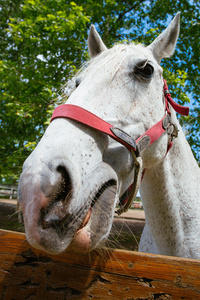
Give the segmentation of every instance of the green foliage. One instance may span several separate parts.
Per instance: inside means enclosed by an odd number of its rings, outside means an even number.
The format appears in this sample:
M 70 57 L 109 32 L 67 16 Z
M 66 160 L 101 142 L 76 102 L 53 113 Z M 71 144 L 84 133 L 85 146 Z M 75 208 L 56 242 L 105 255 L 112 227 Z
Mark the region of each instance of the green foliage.
M 0 181 L 6 179 L 6 183 L 14 183 L 18 179 L 23 162 L 33 148 L 34 143 L 38 142 L 44 131 L 54 107 L 55 102 L 61 85 L 66 81 L 68 77 L 72 76 L 81 63 L 86 59 L 86 53 L 84 56 L 85 40 L 89 19 L 83 12 L 83 8 L 72 2 L 47 0 L 43 2 L 36 0 L 26 0 L 17 2 L 9 1 L 3 4 L 1 14 L 2 19 L 1 28 L 3 39 L 2 39 L 0 55 L 0 80 L 1 84 L 0 107 L 0 134 L 1 138 L 0 151 Z
M 123 1 L 107 0 L 103 1 L 89 0 L 85 1 L 47 0 L 43 1 L 35 0 L 0 0 L 1 7 L 0 14 L 1 45 L 0 58 L 0 80 L 1 84 L 0 105 L 0 182 L 17 183 L 23 162 L 38 142 L 48 124 L 62 85 L 73 76 L 82 63 L 88 58 L 86 43 L 88 30 L 91 23 L 95 24 L 106 45 L 111 47 L 115 42 L 128 41 L 143 42 L 147 45 L 164 29 L 176 12 L 181 10 L 181 33 L 177 50 L 172 58 L 163 62 L 164 75 L 167 80 L 173 96 L 182 104 L 188 102 L 190 96 L 195 105 L 189 118 L 182 118 L 180 122 L 187 125 L 188 139 L 198 160 L 200 160 L 199 151 L 199 129 L 200 125 L 199 114 L 199 74 L 200 70 L 199 53 L 199 38 L 200 34 L 199 17 L 199 1 L 159 1 L 129 0 Z

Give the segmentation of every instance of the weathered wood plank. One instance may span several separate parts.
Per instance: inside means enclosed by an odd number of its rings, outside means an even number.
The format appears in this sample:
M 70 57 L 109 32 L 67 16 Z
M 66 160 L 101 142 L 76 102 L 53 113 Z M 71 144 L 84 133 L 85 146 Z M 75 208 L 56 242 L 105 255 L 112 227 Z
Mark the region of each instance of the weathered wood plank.
M 1 203 L 4 204 L 13 205 L 17 206 L 18 205 L 18 201 L 16 200 L 12 200 L 14 199 L 10 200 L 12 199 L 0 199 L 0 205 Z
M 113 250 L 104 250 L 100 255 L 95 251 L 86 255 L 77 254 L 73 252 L 66 252 L 62 254 L 54 256 L 45 253 L 34 249 L 26 242 L 25 235 L 23 234 L 0 230 L 0 291 L 1 299 L 84 299 L 128 299 L 200 299 L 200 261 L 189 259 L 159 256 L 126 251 Z

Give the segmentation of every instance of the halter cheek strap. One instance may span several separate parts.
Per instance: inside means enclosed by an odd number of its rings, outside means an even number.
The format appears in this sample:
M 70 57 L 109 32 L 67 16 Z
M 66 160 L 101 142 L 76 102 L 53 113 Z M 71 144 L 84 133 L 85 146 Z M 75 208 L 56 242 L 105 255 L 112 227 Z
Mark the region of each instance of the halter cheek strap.
M 125 146 L 130 151 L 132 147 L 136 152 L 136 144 L 133 138 L 129 135 L 123 131 L 115 127 L 87 110 L 75 105 L 68 104 L 64 104 L 59 106 L 54 110 L 51 120 L 51 121 L 55 119 L 56 118 L 66 118 L 77 121 L 77 122 L 81 123 L 108 135 L 112 138 Z
M 126 147 L 132 154 L 135 162 L 135 172 L 134 179 L 129 197 L 124 201 L 120 201 L 122 207 L 117 211 L 118 215 L 127 210 L 130 206 L 136 195 L 140 185 L 142 177 L 142 161 L 140 155 L 145 149 L 157 140 L 166 130 L 169 136 L 169 140 L 167 152 L 168 152 L 172 145 L 172 139 L 178 136 L 178 131 L 176 126 L 171 120 L 171 114 L 169 108 L 169 102 L 175 111 L 183 115 L 189 115 L 189 107 L 183 107 L 174 102 L 171 96 L 167 86 L 166 80 L 164 80 L 164 86 L 163 88 L 165 100 L 165 107 L 166 113 L 164 117 L 150 128 L 142 135 L 135 141 L 132 136 L 122 130 L 122 129 L 115 127 L 92 113 L 78 106 L 70 104 L 64 104 L 57 107 L 54 111 L 51 120 L 52 121 L 57 118 L 67 118 L 79 122 L 108 135 L 109 136 Z

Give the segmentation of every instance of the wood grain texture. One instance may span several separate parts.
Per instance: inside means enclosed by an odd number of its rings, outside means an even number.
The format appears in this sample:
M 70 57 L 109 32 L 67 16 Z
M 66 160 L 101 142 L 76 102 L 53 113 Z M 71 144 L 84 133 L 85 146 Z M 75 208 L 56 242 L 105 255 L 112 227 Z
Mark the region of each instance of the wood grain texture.
M 117 250 L 103 250 L 100 255 L 95 251 L 89 254 L 85 255 L 69 252 L 54 256 L 31 248 L 27 242 L 24 234 L 8 231 L 0 230 L 0 300 L 35 299 L 39 300 L 48 299 L 99 299 L 103 300 L 116 299 L 124 299 L 128 300 L 141 299 L 160 299 L 164 300 L 175 299 L 200 299 L 200 261 L 189 259 L 153 255 L 127 251 Z

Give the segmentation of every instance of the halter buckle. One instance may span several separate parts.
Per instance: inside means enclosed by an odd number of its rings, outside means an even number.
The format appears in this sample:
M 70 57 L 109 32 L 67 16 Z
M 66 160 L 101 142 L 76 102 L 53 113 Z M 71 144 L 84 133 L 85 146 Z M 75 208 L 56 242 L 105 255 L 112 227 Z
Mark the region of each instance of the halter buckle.
M 139 153 L 137 145 L 135 141 L 132 136 L 127 133 L 121 129 L 116 127 L 111 127 L 110 129 L 113 134 L 119 139 L 123 141 L 129 145 L 134 151 L 137 158 L 139 155 Z

